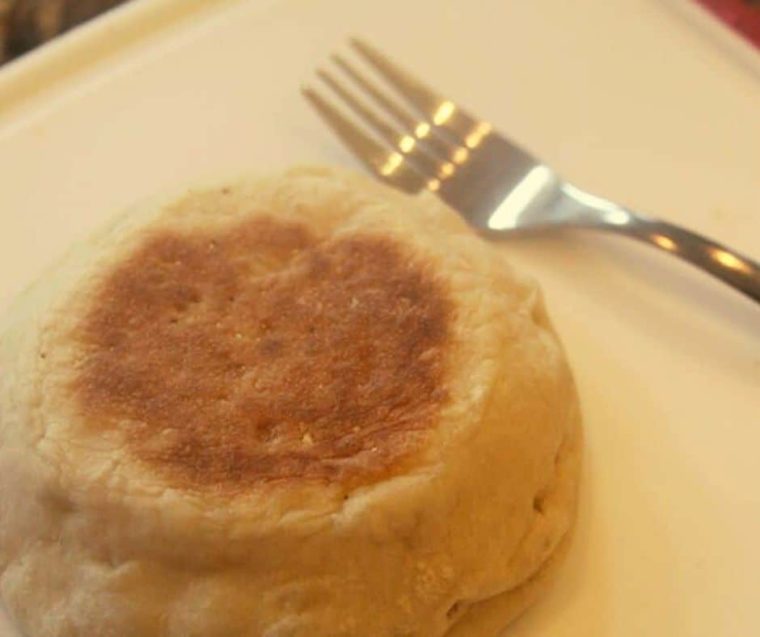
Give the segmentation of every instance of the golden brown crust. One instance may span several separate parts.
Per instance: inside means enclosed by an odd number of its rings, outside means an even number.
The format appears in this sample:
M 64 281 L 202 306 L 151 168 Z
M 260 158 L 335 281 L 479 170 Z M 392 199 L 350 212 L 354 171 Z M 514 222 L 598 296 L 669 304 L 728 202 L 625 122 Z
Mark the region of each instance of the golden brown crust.
M 262 481 L 297 478 L 356 484 L 395 473 L 422 447 L 445 399 L 445 359 L 452 307 L 442 286 L 425 267 L 387 237 L 360 235 L 320 240 L 304 225 L 258 216 L 230 229 L 189 233 L 165 230 L 150 236 L 103 280 L 77 333 L 84 356 L 72 388 L 88 427 L 121 429 L 133 454 L 179 486 L 231 489 Z

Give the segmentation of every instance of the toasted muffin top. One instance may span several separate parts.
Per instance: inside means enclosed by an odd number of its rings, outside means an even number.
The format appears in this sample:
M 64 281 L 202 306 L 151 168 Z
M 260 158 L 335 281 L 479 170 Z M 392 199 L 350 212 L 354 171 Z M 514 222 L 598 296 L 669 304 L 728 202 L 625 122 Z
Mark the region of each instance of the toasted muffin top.
M 102 278 L 76 331 L 84 356 L 73 381 L 74 395 L 88 428 L 120 428 L 134 457 L 182 487 L 247 488 L 255 482 L 293 479 L 331 481 L 353 484 L 379 479 L 397 471 L 424 446 L 440 406 L 446 401 L 446 353 L 453 307 L 443 285 L 426 265 L 389 237 L 369 233 L 319 238 L 304 224 L 261 214 L 229 227 L 194 231 L 166 229 L 149 234 Z
M 303 167 L 267 177 L 250 176 L 187 188 L 137 205 L 76 246 L 0 319 L 0 513 L 0 566 L 3 600 L 25 635 L 136 635 L 154 637 L 295 635 L 313 637 L 368 635 L 422 635 L 437 637 L 496 633 L 540 592 L 565 544 L 574 515 L 581 445 L 579 406 L 570 371 L 535 282 L 511 269 L 497 249 L 479 239 L 454 212 L 428 194 L 412 197 L 337 168 Z

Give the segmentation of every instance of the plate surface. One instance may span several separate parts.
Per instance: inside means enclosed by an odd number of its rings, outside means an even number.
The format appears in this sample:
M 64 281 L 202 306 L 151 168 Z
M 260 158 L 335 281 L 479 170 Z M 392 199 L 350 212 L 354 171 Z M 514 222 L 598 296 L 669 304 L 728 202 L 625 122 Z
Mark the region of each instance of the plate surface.
M 349 34 L 361 34 L 549 161 L 580 185 L 628 205 L 683 224 L 760 257 L 760 62 L 734 41 L 675 0 L 537 1 L 399 0 L 354 3 L 349 0 L 228 0 L 212 3 L 143 0 L 63 39 L 0 73 L 0 305 L 25 286 L 71 243 L 135 200 L 196 178 L 312 161 L 356 165 L 303 103 L 297 87 Z M 510 636 L 599 637 L 760 635 L 760 606 L 757 602 L 760 567 L 760 462 L 760 308 L 683 264 L 622 239 L 578 233 L 506 241 L 502 247 L 515 264 L 538 276 L 574 367 L 584 405 L 587 447 L 579 526 L 568 564 L 552 594 L 513 627 Z M 0 637 L 15 635 L 1 618 Z

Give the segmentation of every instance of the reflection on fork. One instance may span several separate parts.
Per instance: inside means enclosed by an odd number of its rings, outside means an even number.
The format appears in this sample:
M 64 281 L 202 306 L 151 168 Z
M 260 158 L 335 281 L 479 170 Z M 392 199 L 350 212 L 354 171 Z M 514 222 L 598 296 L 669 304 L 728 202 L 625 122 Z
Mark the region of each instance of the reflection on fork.
M 462 214 L 476 228 L 490 234 L 568 226 L 610 230 L 642 241 L 695 265 L 760 303 L 760 264 L 727 247 L 678 226 L 633 212 L 605 199 L 586 192 L 563 180 L 553 169 L 496 131 L 488 122 L 478 118 L 422 83 L 363 41 L 353 39 L 350 44 L 356 55 L 378 75 L 378 80 L 344 57 L 336 55 L 331 58 L 344 79 L 334 72 L 319 70 L 316 74 L 353 116 L 348 115 L 312 87 L 303 87 L 303 94 L 337 135 L 377 178 L 410 194 L 430 190 Z

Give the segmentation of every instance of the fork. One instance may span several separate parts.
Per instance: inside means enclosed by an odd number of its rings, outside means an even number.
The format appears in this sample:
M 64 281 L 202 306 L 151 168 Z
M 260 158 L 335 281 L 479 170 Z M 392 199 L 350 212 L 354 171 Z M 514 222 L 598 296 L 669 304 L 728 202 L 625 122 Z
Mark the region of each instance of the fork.
M 589 193 L 562 179 L 552 168 L 499 133 L 487 122 L 478 118 L 424 84 L 361 39 L 351 39 L 351 48 L 395 92 L 395 97 L 352 62 L 336 54 L 331 59 L 355 88 L 352 92 L 336 73 L 320 69 L 316 73 L 333 94 L 375 134 L 366 131 L 310 85 L 302 88 L 303 95 L 355 156 L 377 177 L 392 186 L 409 193 L 433 192 L 456 210 L 475 228 L 491 235 L 564 226 L 611 231 L 642 241 L 696 266 L 760 303 L 760 264 L 719 243 L 665 221 L 637 213 L 601 197 Z

